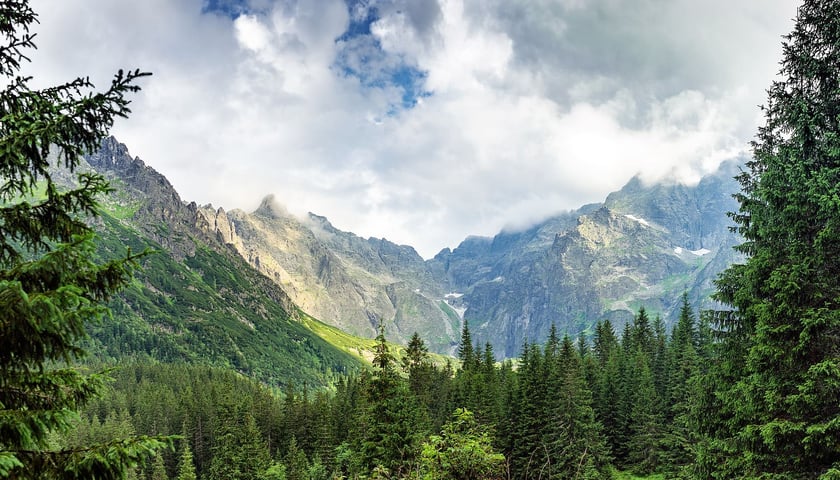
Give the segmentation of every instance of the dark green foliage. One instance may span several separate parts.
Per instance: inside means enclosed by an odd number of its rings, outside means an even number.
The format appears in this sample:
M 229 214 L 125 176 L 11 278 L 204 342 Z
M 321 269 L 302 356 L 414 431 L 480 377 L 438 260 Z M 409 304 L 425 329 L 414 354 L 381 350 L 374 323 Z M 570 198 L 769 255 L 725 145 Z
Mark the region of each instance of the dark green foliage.
M 697 352 L 699 345 L 695 318 L 685 294 L 678 321 L 672 332 L 668 353 L 668 369 L 669 375 L 667 385 L 666 400 L 671 409 L 664 412 L 669 425 L 669 433 L 664 446 L 667 463 L 675 469 L 690 464 L 695 433 L 690 426 L 690 417 L 692 402 L 695 398 L 695 392 L 697 379 L 701 372 L 701 360 Z
M 117 371 L 114 388 L 105 399 L 92 402 L 76 431 L 85 438 L 101 438 L 116 429 L 146 433 L 182 433 L 186 441 L 175 455 L 162 456 L 169 475 L 182 472 L 184 447 L 191 450 L 197 479 L 231 478 L 455 478 L 490 459 L 497 476 L 497 450 L 505 455 L 503 478 L 607 478 L 612 465 L 641 473 L 664 472 L 669 479 L 686 466 L 687 456 L 705 449 L 694 445 L 699 404 L 688 400 L 704 394 L 691 354 L 692 342 L 679 332 L 693 330 L 690 309 L 686 308 L 682 326 L 670 338 L 651 328 L 651 345 L 663 342 L 666 353 L 666 372 L 679 371 L 665 377 L 666 399 L 659 396 L 652 367 L 655 362 L 639 345 L 632 323 L 621 340 L 616 340 L 610 324 L 602 324 L 600 346 L 605 350 L 606 363 L 601 367 L 597 350 L 590 352 L 585 341 L 558 337 L 555 330 L 544 347 L 527 344 L 516 370 L 509 361 L 496 365 L 490 348 L 473 348 L 482 358 L 454 376 L 450 368 L 438 368 L 427 361 L 420 338 L 413 342 L 402 375 L 383 335 L 378 336 L 374 369 L 338 381 L 333 392 L 288 386 L 281 397 L 243 376 L 229 371 L 175 364 L 135 365 Z M 462 409 L 458 417 L 440 413 L 458 400 L 498 413 L 481 418 Z M 441 418 L 441 435 L 431 436 L 430 418 Z M 678 370 L 676 358 L 689 366 Z
M 544 349 L 531 345 L 526 345 L 521 359 L 518 378 L 513 395 L 509 397 L 513 403 L 504 430 L 511 433 L 505 448 L 515 478 L 597 478 L 604 474 L 608 461 L 606 441 L 592 406 L 592 395 L 579 351 L 567 335 L 560 341 L 553 327 Z
M 739 212 L 732 215 L 745 242 L 737 248 L 749 257 L 745 264 L 731 267 L 720 277 L 718 298 L 735 309 L 732 313 L 720 312 L 716 318 L 722 341 L 720 363 L 707 381 L 716 389 L 716 413 L 706 448 L 710 456 L 701 462 L 725 476 L 763 476 L 767 478 L 811 478 L 836 476 L 840 467 L 840 314 L 840 118 L 840 2 L 825 0 L 805 0 L 799 9 L 793 32 L 785 38 L 780 80 L 771 85 L 764 110 L 766 122 L 753 141 L 753 157 L 740 177 Z
M 97 94 L 88 79 L 77 79 L 65 84 L 41 90 L 30 89 L 31 77 L 16 77 L 28 49 L 34 48 L 31 26 L 38 20 L 26 1 L 0 1 L 0 73 L 4 78 L 0 101 L 0 316 L 0 478 L 119 478 L 166 443 L 166 439 L 139 438 L 132 440 L 109 439 L 106 443 L 50 448 L 47 436 L 67 430 L 76 411 L 94 397 L 102 385 L 102 375 L 85 375 L 70 365 L 86 354 L 79 344 L 86 338 L 85 326 L 109 313 L 105 303 L 130 281 L 130 271 L 137 258 L 123 248 L 117 259 L 94 262 L 92 232 L 85 220 L 97 214 L 96 197 L 110 189 L 102 175 L 78 174 L 76 188 L 61 190 L 51 176 L 50 158 L 72 172 L 80 165 L 81 155 L 96 148 L 116 118 L 129 114 L 127 94 L 138 90 L 137 79 L 147 74 L 119 71 L 108 89 Z
M 463 326 L 458 351 L 458 358 L 461 362 L 463 369 L 468 369 L 476 365 L 477 361 L 472 341 L 468 323 L 465 319 Z
M 270 460 L 268 448 L 261 435 L 253 415 L 246 410 L 246 406 L 232 399 L 223 399 L 219 414 L 215 419 L 216 424 L 213 428 L 215 432 L 214 445 L 208 473 L 204 477 L 210 480 L 257 480 L 270 465 Z
M 366 425 L 360 450 L 363 465 L 370 471 L 379 466 L 394 475 L 409 472 L 419 452 L 420 443 L 427 430 L 427 420 L 414 396 L 408 394 L 408 388 L 396 372 L 396 362 L 385 340 L 382 327 L 380 328 L 373 360 L 375 370 L 367 386 L 367 408 L 364 420 Z
M 546 406 L 547 410 L 545 439 L 550 463 L 549 474 L 551 478 L 596 478 L 600 476 L 608 463 L 606 443 L 601 430 L 601 424 L 596 421 L 592 403 L 592 393 L 586 380 L 581 357 L 568 336 L 564 336 L 558 352 L 553 361 L 553 365 L 548 365 L 551 355 L 546 354 L 548 378 Z
M 237 373 L 207 367 L 171 364 L 141 365 L 125 366 L 114 372 L 114 383 L 103 397 L 90 403 L 83 413 L 83 423 L 95 423 L 95 418 L 106 418 L 102 430 L 109 423 L 108 419 L 114 417 L 117 425 L 124 425 L 126 417 L 132 429 L 142 434 L 182 434 L 184 439 L 179 446 L 181 455 L 163 455 L 168 471 L 180 474 L 183 470 L 182 463 L 184 448 L 189 447 L 196 476 L 207 479 L 216 453 L 225 449 L 220 445 L 226 440 L 230 446 L 230 457 L 254 456 L 259 459 L 263 450 L 277 449 L 276 441 L 269 440 L 283 437 L 281 402 L 267 389 Z M 262 446 L 251 444 L 257 440 Z
M 292 437 L 286 454 L 283 458 L 283 463 L 285 466 L 285 478 L 288 480 L 308 480 L 309 464 L 305 454 L 298 446 L 295 437 Z
M 648 359 L 641 350 L 637 350 L 632 360 L 633 379 L 634 391 L 632 398 L 632 406 L 629 424 L 630 436 L 627 443 L 629 464 L 633 465 L 634 470 L 641 474 L 649 474 L 659 470 L 662 462 L 662 439 L 664 434 L 663 415 L 661 408 L 661 403 L 656 391 L 653 374 L 650 369 Z
M 537 478 L 548 468 L 549 462 L 543 439 L 544 419 L 547 414 L 545 405 L 546 385 L 546 378 L 543 366 L 543 356 L 540 347 L 525 343 L 519 365 L 517 388 L 512 397 L 511 415 L 506 419 L 512 425 L 507 429 L 511 434 L 505 446 L 505 452 L 511 463 L 511 469 L 524 478 Z

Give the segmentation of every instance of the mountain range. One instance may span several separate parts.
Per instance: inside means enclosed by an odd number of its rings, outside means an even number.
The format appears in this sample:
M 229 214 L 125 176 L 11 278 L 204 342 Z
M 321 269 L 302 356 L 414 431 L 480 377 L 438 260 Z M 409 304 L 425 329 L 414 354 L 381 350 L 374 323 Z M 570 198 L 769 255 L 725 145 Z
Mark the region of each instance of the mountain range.
M 739 241 L 726 214 L 738 207 L 730 195 L 737 191 L 738 163 L 728 162 L 693 186 L 670 182 L 646 185 L 637 177 L 601 202 L 553 216 L 525 229 L 501 232 L 493 237 L 468 237 L 454 250 L 446 249 L 426 261 L 411 247 L 338 230 L 324 217 L 312 214 L 301 219 L 291 214 L 272 196 L 266 197 L 255 211 L 229 210 L 182 201 L 169 182 L 112 137 L 87 159 L 90 167 L 109 177 L 116 190 L 106 199 L 102 227 L 110 243 L 149 245 L 163 253 L 148 257 L 135 287 L 124 294 L 114 316 L 129 318 L 145 336 L 182 356 L 214 354 L 191 352 L 183 335 L 195 333 L 197 341 L 217 346 L 220 359 L 245 370 L 272 364 L 265 357 L 284 332 L 265 333 L 282 317 L 295 345 L 308 346 L 317 360 L 319 375 L 299 375 L 304 382 L 357 365 L 357 358 L 366 356 L 360 340 L 351 341 L 357 350 L 329 344 L 344 333 L 371 339 L 382 322 L 388 340 L 403 344 L 417 331 L 433 352 L 453 354 L 466 320 L 476 341 L 491 344 L 498 357 L 517 357 L 524 342 L 543 342 L 552 324 L 571 335 L 590 333 L 596 321 L 609 318 L 618 329 L 642 307 L 669 322 L 674 319 L 684 292 L 696 308 L 710 306 L 714 277 L 737 258 L 732 248 Z M 196 320 L 195 311 L 202 311 L 206 319 Z

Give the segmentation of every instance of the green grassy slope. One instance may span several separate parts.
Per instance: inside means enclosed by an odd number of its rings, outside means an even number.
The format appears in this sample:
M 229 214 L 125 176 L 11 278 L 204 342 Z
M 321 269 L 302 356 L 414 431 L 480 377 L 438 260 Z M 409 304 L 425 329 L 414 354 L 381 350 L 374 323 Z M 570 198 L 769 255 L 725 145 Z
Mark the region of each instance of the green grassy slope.
M 359 369 L 363 364 L 358 357 L 339 349 L 311 331 L 306 324 L 290 315 L 283 303 L 284 295 L 268 280 L 235 255 L 226 255 L 214 248 L 195 239 L 194 254 L 178 260 L 168 251 L 149 239 L 129 223 L 104 213 L 98 229 L 100 253 L 105 259 L 124 255 L 127 246 L 136 252 L 149 248 L 157 251 L 143 259 L 130 286 L 111 304 L 113 315 L 92 328 L 91 352 L 101 360 L 112 362 L 134 357 L 165 361 L 180 361 L 231 368 L 272 385 L 298 384 L 327 385 L 338 376 Z M 162 223 L 158 228 L 167 229 Z

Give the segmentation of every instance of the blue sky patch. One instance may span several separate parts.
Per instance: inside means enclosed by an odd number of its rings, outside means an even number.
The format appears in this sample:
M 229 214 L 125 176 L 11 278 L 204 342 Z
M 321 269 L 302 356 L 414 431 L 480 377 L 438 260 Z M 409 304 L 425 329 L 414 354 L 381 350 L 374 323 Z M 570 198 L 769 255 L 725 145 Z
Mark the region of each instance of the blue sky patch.
M 204 0 L 202 7 L 202 13 L 213 13 L 223 15 L 234 19 L 243 14 L 251 13 L 247 0 Z
M 432 93 L 422 88 L 427 74 L 401 57 L 384 51 L 379 41 L 371 32 L 371 25 L 380 18 L 378 8 L 368 0 L 346 0 L 350 14 L 350 24 L 347 31 L 335 40 L 342 45 L 334 66 L 344 75 L 358 78 L 361 84 L 369 88 L 399 88 L 402 92 L 400 104 L 391 106 L 388 115 L 396 114 L 400 109 L 409 109 L 415 106 L 420 98 L 427 97 Z
M 401 91 L 400 100 L 389 107 L 388 115 L 394 115 L 400 110 L 413 108 L 421 98 L 431 96 L 431 92 L 424 89 L 424 83 L 427 73 L 409 62 L 401 56 L 386 52 L 378 40 L 371 32 L 371 25 L 380 18 L 377 6 L 369 0 L 345 0 L 350 16 L 350 23 L 346 32 L 335 39 L 339 47 L 334 63 L 334 68 L 337 74 L 357 78 L 362 86 L 367 88 L 384 89 L 394 88 Z M 204 0 L 201 13 L 211 13 L 225 16 L 234 19 L 243 14 L 264 13 L 254 9 L 248 0 Z

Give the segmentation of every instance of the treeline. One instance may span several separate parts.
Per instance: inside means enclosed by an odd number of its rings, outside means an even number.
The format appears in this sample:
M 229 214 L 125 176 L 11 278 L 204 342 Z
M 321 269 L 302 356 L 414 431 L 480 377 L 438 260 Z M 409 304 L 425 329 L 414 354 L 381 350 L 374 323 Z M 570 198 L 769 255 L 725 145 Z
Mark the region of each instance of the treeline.
M 641 474 L 664 472 L 670 477 L 689 475 L 706 396 L 702 379 L 712 357 L 711 329 L 706 322 L 698 322 L 685 299 L 679 321 L 669 334 L 660 318 L 651 319 L 644 308 L 618 333 L 608 321 L 599 322 L 591 339 L 561 337 L 553 329 L 545 345 L 526 344 L 518 361 L 497 363 L 490 345 L 473 345 L 468 326 L 463 327 L 459 369 L 432 364 L 423 341 L 415 334 L 402 360 L 396 359 L 380 334 L 372 370 L 340 380 L 332 391 L 311 391 L 305 384 L 276 393 L 235 372 L 205 367 L 170 364 L 138 364 L 117 370 L 111 391 L 89 405 L 72 434 L 54 440 L 59 445 L 81 445 L 129 434 L 171 434 L 183 436 L 175 451 L 164 453 L 143 469 L 131 473 L 135 478 L 220 480 L 225 479 L 444 478 L 609 478 L 616 468 Z

